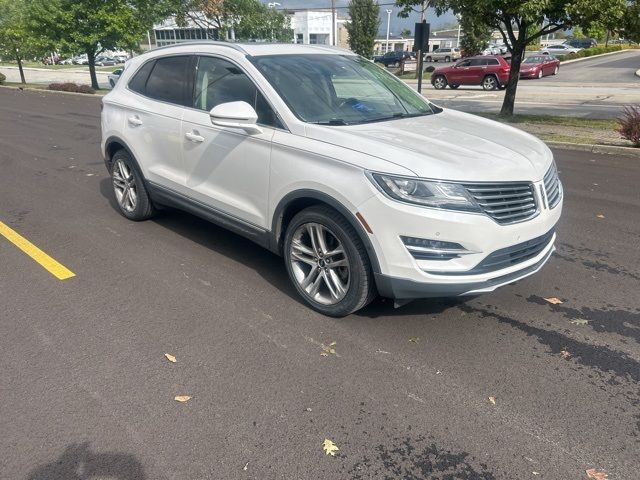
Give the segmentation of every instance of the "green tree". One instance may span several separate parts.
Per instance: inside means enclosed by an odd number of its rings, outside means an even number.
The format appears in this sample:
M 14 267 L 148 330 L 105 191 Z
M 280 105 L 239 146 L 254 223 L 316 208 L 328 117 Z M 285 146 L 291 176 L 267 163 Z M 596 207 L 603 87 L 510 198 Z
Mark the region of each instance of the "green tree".
M 28 0 L 26 13 L 27 31 L 39 44 L 47 46 L 52 49 L 75 53 L 86 53 L 88 61 L 92 88 L 99 89 L 95 69 L 95 58 L 105 51 L 118 49 L 138 50 L 140 41 L 155 22 L 167 16 L 170 11 L 171 4 L 164 0 L 155 1 L 151 0 Z
M 232 37 L 239 40 L 266 40 L 291 42 L 293 35 L 289 18 L 284 12 L 271 8 L 257 0 L 168 0 L 173 2 L 175 13 L 179 23 L 190 21 L 204 28 L 213 28 L 217 30 L 219 37 Z
M 4 59 L 11 59 L 15 60 L 18 66 L 22 84 L 26 83 L 23 65 L 23 59 L 35 56 L 42 52 L 29 35 L 26 29 L 25 14 L 26 3 L 25 0 L 0 0 L 0 42 L 0 56 Z
M 640 44 L 640 0 L 634 0 L 628 4 L 624 17 L 620 34 L 626 39 Z
M 401 32 L 401 37 L 406 38 L 411 37 L 412 33 L 410 29 L 406 28 L 404 28 Z
M 349 4 L 348 10 L 351 20 L 346 26 L 349 37 L 349 44 L 352 51 L 366 58 L 372 58 L 374 49 L 374 41 L 377 34 L 380 22 L 379 17 L 380 6 L 373 0 L 352 0 Z
M 547 34 L 580 26 L 587 29 L 591 24 L 601 21 L 614 22 L 621 21 L 626 8 L 626 0 L 430 0 L 429 5 L 433 7 L 439 15 L 451 9 L 456 14 L 462 14 L 473 18 L 474 23 L 481 24 L 499 31 L 512 56 L 510 75 L 500 115 L 509 116 L 513 114 L 519 76 L 519 71 L 526 45 Z M 424 5 L 420 0 L 397 0 L 398 5 L 406 6 L 409 1 L 415 5 Z M 530 27 L 536 25 L 540 26 L 532 31 Z
M 460 18 L 460 25 L 462 32 L 460 42 L 460 46 L 463 51 L 465 56 L 471 56 L 480 54 L 488 45 L 491 38 L 491 29 L 484 24 L 475 22 L 473 18 L 463 14 Z

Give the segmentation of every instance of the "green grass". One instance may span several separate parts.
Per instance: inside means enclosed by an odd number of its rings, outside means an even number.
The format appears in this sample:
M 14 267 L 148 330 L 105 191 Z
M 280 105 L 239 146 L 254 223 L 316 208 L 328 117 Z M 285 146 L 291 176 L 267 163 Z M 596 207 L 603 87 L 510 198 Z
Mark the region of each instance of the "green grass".
M 47 70 L 67 70 L 71 69 L 85 71 L 89 70 L 88 66 L 84 65 L 45 65 L 41 63 L 37 62 L 23 62 L 23 68 L 37 68 Z M 117 66 L 96 67 L 96 71 L 105 72 L 110 72 L 114 70 L 122 67 L 122 65 L 115 65 Z M 0 62 L 0 67 L 3 66 L 17 67 L 17 63 L 13 62 Z
M 568 117 L 561 116 L 539 115 L 515 115 L 508 117 L 502 117 L 498 114 L 490 113 L 481 113 L 480 115 L 490 119 L 508 123 L 524 123 L 542 125 L 557 125 L 575 127 L 612 130 L 616 128 L 618 124 L 615 119 L 595 119 Z
M 591 137 L 581 136 L 569 136 L 557 134 L 550 134 L 542 133 L 537 135 L 539 138 L 545 141 L 565 143 L 584 144 L 588 145 L 592 145 L 601 143 L 596 139 Z
M 417 80 L 416 76 L 416 72 L 408 72 L 402 75 L 398 75 L 398 79 L 399 78 L 403 80 Z M 423 72 L 423 77 L 422 75 L 423 80 L 430 80 L 432 75 L 431 72 Z

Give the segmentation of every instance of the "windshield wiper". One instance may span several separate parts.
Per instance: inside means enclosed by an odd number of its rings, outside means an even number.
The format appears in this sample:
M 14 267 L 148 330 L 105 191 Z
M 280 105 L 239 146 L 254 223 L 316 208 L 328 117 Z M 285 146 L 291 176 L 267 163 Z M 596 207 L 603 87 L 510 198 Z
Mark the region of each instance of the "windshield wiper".
M 342 119 L 331 119 L 331 120 L 312 122 L 311 123 L 319 125 L 350 125 Z

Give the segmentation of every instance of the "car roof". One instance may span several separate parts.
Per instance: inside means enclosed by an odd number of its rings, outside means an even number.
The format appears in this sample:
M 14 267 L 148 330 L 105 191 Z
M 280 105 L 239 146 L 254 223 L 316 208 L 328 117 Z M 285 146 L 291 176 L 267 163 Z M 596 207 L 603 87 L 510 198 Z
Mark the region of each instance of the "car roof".
M 326 54 L 357 55 L 348 50 L 325 45 L 310 45 L 283 43 L 242 43 L 215 41 L 186 41 L 180 43 L 151 50 L 149 53 L 161 51 L 165 53 L 170 53 L 174 51 L 179 52 L 186 50 L 197 50 L 203 53 L 212 52 L 219 52 L 221 47 L 235 50 L 246 55 L 255 56 L 272 55 L 309 54 Z

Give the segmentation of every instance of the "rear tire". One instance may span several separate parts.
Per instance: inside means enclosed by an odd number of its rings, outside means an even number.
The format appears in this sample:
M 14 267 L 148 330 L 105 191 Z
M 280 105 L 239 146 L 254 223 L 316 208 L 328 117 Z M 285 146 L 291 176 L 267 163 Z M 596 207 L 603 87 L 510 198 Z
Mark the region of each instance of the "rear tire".
M 543 72 L 541 69 L 538 73 L 537 78 L 540 79 L 543 77 Z
M 498 88 L 498 84 L 499 84 L 495 76 L 491 75 L 487 75 L 483 80 L 482 82 L 482 86 L 484 90 L 494 90 Z
M 310 207 L 296 214 L 289 224 L 286 231 L 283 250 L 286 268 L 292 283 L 300 296 L 311 308 L 325 315 L 333 317 L 343 317 L 362 308 L 372 301 L 377 295 L 369 257 L 363 244 L 354 228 L 343 216 L 329 207 L 320 205 Z
M 452 57 L 446 56 L 444 60 L 446 61 L 444 62 L 451 62 L 451 58 Z
M 447 81 L 445 76 L 441 75 L 436 75 L 438 76 L 435 76 L 433 81 L 433 85 L 435 89 L 440 90 L 446 88 L 448 82 Z
M 126 150 L 122 149 L 113 154 L 110 170 L 112 185 L 116 202 L 122 215 L 131 220 L 136 221 L 146 220 L 154 216 L 156 211 L 147 192 L 143 178 L 130 154 Z
M 433 61 L 431 56 L 427 56 L 425 59 L 426 62 L 431 62 Z

